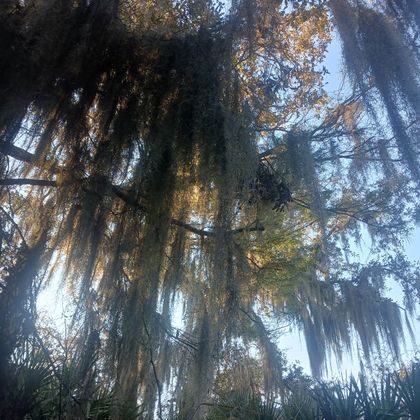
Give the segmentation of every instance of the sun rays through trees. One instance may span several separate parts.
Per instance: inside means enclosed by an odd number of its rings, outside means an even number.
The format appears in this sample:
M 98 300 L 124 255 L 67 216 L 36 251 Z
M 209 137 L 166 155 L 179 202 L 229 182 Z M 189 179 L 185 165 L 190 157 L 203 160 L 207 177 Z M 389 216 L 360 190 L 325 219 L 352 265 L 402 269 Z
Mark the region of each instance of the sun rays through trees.
M 419 270 L 401 252 L 403 240 L 419 217 L 418 188 L 420 184 L 419 139 L 420 82 L 418 75 L 419 4 L 417 0 L 368 2 L 347 0 L 307 1 L 240 0 L 227 4 L 209 1 L 83 0 L 3 0 L 0 5 L 0 377 L 0 414 L 5 418 L 101 418 L 123 419 L 134 418 L 204 418 L 214 398 L 233 390 L 251 390 L 267 399 L 285 398 L 284 359 L 277 345 L 276 328 L 289 324 L 304 331 L 314 375 L 322 374 L 327 354 L 343 355 L 357 339 L 366 358 L 384 344 L 398 358 L 405 331 L 420 297 Z M 59 276 L 74 308 L 63 338 L 37 318 L 36 301 L 40 291 Z M 331 98 L 324 88 L 322 64 L 334 30 L 340 34 L 347 71 L 346 98 Z M 371 257 L 365 265 L 356 257 L 354 244 L 366 229 L 372 238 Z M 385 296 L 388 280 L 399 282 L 405 294 L 405 309 Z M 182 312 L 182 327 L 173 323 Z

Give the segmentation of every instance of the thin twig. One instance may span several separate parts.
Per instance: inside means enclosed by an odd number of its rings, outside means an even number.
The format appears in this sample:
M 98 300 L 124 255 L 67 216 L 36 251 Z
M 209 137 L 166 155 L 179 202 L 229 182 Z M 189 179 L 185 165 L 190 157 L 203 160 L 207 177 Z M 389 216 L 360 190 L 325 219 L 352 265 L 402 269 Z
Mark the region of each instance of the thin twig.
M 158 416 L 160 420 L 163 420 L 162 413 L 162 404 L 161 395 L 162 391 L 161 388 L 161 384 L 158 377 L 156 367 L 153 358 L 153 353 L 152 349 L 151 338 L 146 324 L 144 319 L 143 318 L 143 323 L 147 337 L 149 342 L 149 346 L 150 362 L 152 366 L 153 372 L 157 387 L 158 395 Z

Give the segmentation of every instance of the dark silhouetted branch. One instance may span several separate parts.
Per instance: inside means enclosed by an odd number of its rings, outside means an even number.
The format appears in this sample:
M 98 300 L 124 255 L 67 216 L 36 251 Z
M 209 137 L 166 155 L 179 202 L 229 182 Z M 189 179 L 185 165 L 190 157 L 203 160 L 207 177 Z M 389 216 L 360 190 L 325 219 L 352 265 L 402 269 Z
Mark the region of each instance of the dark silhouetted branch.
M 24 178 L 7 178 L 3 179 L 0 179 L 0 185 L 9 186 L 22 186 L 26 185 L 39 186 L 43 187 L 41 186 L 57 187 L 58 185 L 57 181 L 51 180 L 34 179 Z

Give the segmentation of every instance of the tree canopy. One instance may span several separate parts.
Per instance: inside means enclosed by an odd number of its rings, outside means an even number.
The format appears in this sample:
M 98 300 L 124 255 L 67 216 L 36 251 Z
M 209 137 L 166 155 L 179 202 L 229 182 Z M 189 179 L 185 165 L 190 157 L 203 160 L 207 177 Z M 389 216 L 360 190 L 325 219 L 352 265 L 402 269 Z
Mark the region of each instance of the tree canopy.
M 51 418 L 87 418 L 99 395 L 106 395 L 112 419 L 143 418 L 199 418 L 206 414 L 206 402 L 221 389 L 255 389 L 266 397 L 282 396 L 284 362 L 275 332 L 288 325 L 303 330 L 314 375 L 322 374 L 328 353 L 341 357 L 357 339 L 366 358 L 385 345 L 397 359 L 420 296 L 419 268 L 402 253 L 404 240 L 420 217 L 418 190 L 420 184 L 419 137 L 420 88 L 419 71 L 420 4 L 418 0 L 235 0 L 230 3 L 207 0 L 2 0 L 0 4 L 0 359 L 0 412 L 6 418 L 23 418 L 33 395 L 42 386 L 27 376 L 22 386 L 18 378 L 28 354 L 48 357 L 47 367 L 61 380 Z M 53 335 L 37 316 L 36 301 L 40 291 L 58 278 L 71 297 L 74 309 L 65 341 L 53 351 Z M 337 96 L 326 90 L 324 59 L 334 36 L 341 39 L 346 75 L 344 87 Z M 398 282 L 404 293 L 404 307 L 386 296 L 388 281 Z M 355 244 L 370 235 L 370 258 L 365 263 L 358 257 Z M 20 410 L 12 404 L 20 388 Z

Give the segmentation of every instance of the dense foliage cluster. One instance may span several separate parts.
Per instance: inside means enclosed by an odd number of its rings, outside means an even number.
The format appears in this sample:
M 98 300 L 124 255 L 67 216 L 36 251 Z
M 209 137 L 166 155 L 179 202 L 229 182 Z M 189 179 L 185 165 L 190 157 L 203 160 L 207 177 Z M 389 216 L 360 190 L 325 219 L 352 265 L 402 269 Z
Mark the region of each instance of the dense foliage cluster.
M 409 368 L 402 369 L 398 372 L 383 372 L 373 380 L 367 378 L 362 372 L 357 380 L 353 377 L 343 382 L 314 381 L 310 378 L 302 374 L 300 369 L 292 368 L 284 379 L 286 389 L 280 402 L 273 399 L 263 400 L 260 395 L 250 392 L 231 390 L 219 395 L 211 406 L 208 418 L 214 420 L 231 418 L 256 420 L 257 419 L 282 420 L 299 419 L 311 420 L 334 419 L 355 419 L 373 420 L 390 418 L 395 419 L 408 418 L 417 419 L 420 415 L 420 370 L 417 363 L 413 363 Z
M 385 343 L 396 359 L 420 295 L 419 271 L 401 252 L 403 241 L 420 214 L 417 192 L 420 185 L 419 144 L 420 81 L 418 76 L 420 15 L 419 0 L 321 0 L 303 1 L 237 0 L 230 4 L 203 0 L 3 0 L 0 4 L 0 373 L 0 414 L 5 418 L 102 418 L 98 408 L 106 406 L 104 418 L 201 418 L 211 416 L 209 403 L 217 393 L 247 389 L 268 400 L 287 396 L 276 332 L 289 324 L 304 331 L 314 375 L 322 373 L 328 352 L 340 356 L 358 342 L 365 358 Z M 73 313 L 61 335 L 37 317 L 36 303 L 40 290 L 59 280 L 71 298 Z M 325 90 L 326 69 L 321 67 L 335 30 L 341 38 L 347 74 L 343 91 L 335 96 Z M 386 297 L 386 284 L 391 280 L 399 283 L 405 295 L 404 308 Z M 370 259 L 363 265 L 355 253 L 355 244 L 370 235 Z

